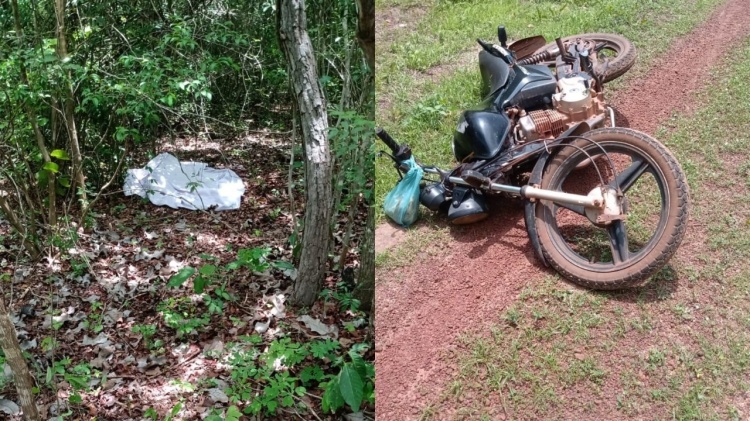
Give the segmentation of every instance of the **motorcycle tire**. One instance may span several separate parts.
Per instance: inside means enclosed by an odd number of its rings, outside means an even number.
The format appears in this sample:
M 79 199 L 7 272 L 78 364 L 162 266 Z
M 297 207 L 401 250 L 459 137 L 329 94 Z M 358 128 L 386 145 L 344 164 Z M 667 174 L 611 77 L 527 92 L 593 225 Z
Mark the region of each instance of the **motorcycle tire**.
M 592 40 L 598 45 L 604 44 L 602 49 L 599 53 L 600 64 L 595 67 L 595 71 L 602 76 L 602 81 L 606 83 L 618 78 L 627 72 L 635 63 L 637 57 L 637 53 L 634 45 L 627 39 L 619 35 L 599 33 L 586 33 L 562 38 L 563 43 L 579 38 Z M 535 55 L 551 49 L 557 48 L 557 44 L 553 42 L 545 45 L 534 52 Z M 555 60 L 538 63 L 554 66 Z M 607 56 L 606 53 L 615 53 L 614 57 Z M 609 62 L 605 64 L 605 58 L 609 58 Z
M 583 134 L 588 140 L 578 139 L 569 146 L 562 147 L 550 160 L 543 172 L 541 188 L 585 195 L 603 183 L 613 186 L 619 185 L 623 193 L 623 210 L 628 218 L 604 224 L 592 222 L 586 215 L 583 207 L 558 204 L 545 200 L 538 201 L 534 210 L 539 241 L 544 258 L 565 278 L 590 289 L 609 290 L 637 286 L 660 270 L 675 253 L 686 232 L 689 206 L 689 194 L 686 178 L 679 164 L 666 147 L 648 135 L 631 129 L 619 128 L 602 128 Z M 580 163 L 587 160 L 596 164 L 578 170 Z

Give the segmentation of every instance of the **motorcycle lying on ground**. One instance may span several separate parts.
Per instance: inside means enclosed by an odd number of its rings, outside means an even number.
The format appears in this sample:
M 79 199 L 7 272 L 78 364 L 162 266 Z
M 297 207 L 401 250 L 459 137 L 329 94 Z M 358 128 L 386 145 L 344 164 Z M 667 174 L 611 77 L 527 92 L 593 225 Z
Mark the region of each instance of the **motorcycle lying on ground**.
M 496 194 L 521 198 L 524 202 L 524 219 L 530 242 L 538 259 L 575 283 L 594 289 L 617 289 L 638 285 L 661 269 L 675 253 L 685 234 L 688 218 L 689 196 L 686 178 L 678 162 L 663 144 L 646 134 L 627 128 L 616 127 L 614 112 L 604 100 L 603 84 L 624 74 L 635 62 L 636 52 L 631 42 L 620 36 L 608 34 L 584 34 L 558 39 L 547 45 L 543 37 L 531 37 L 506 46 L 507 36 L 503 27 L 498 27 L 499 46 L 477 40 L 482 47 L 479 60 L 485 98 L 477 109 L 462 112 L 453 139 L 453 153 L 459 165 L 450 171 L 417 162 L 408 145 L 399 145 L 381 127 L 376 130 L 377 135 L 390 149 L 400 177 L 414 169 L 434 178 L 422 180 L 419 189 L 419 202 L 430 210 L 446 213 L 449 221 L 455 224 L 475 223 L 488 217 L 487 195 Z

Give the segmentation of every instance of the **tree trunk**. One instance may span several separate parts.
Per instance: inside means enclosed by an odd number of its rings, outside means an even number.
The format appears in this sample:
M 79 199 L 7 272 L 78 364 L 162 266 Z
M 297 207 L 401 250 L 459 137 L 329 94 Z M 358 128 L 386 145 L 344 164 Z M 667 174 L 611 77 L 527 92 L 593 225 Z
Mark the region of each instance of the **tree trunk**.
M 369 68 L 374 71 L 375 67 L 375 5 L 374 0 L 357 0 L 358 16 L 357 39 L 365 55 Z
M 19 218 L 11 207 L 11 204 L 7 201 L 3 195 L 4 191 L 0 191 L 0 215 L 4 215 L 11 225 L 22 237 L 22 241 L 27 251 L 33 260 L 35 260 L 40 257 L 41 252 L 37 244 L 33 241 L 29 239 L 28 229 L 24 222 Z M 23 214 L 22 218 L 26 218 Z
M 345 267 L 346 261 L 350 248 L 349 248 L 351 241 L 351 236 L 355 223 L 356 211 L 358 210 L 360 202 L 360 195 L 358 194 L 352 201 L 349 206 L 349 211 L 347 215 L 346 223 L 344 232 L 345 233 L 341 243 L 342 245 L 336 270 L 341 270 Z
M 36 141 L 45 163 L 51 162 L 51 157 L 45 143 L 45 139 L 37 122 L 36 115 L 32 112 L 32 108 L 26 103 L 24 103 L 24 109 L 34 132 Z M 48 199 L 49 205 L 47 223 L 54 227 L 57 221 L 56 198 L 55 184 L 56 182 L 56 174 L 49 170 L 48 185 Z M 17 0 L 12 0 L 11 5 L 13 12 L 17 39 L 19 44 L 20 49 L 23 45 L 23 34 Z M 28 77 L 24 60 L 19 58 L 20 64 L 20 76 L 22 83 L 31 88 Z
M 369 206 L 367 220 L 363 242 L 360 247 L 360 253 L 361 259 L 358 277 L 358 282 L 353 294 L 355 298 L 360 300 L 360 309 L 367 312 L 371 312 L 374 307 L 375 273 L 374 248 L 375 238 L 374 231 L 375 213 L 374 206 Z
M 14 382 L 19 398 L 25 421 L 36 421 L 41 419 L 34 401 L 32 391 L 33 385 L 33 380 L 22 354 L 14 326 L 8 314 L 4 301 L 4 297 L 0 294 L 0 344 L 4 353 L 6 360 L 10 367 L 13 374 Z
M 68 70 L 66 84 L 67 84 L 64 102 L 64 106 L 62 111 L 70 143 L 72 163 L 72 177 L 79 188 L 80 197 L 85 207 L 87 200 L 86 188 L 82 165 L 82 156 L 80 149 L 78 135 L 74 113 L 74 92 L 72 84 L 72 79 L 70 71 Z M 57 24 L 57 38 L 58 42 L 57 47 L 58 55 L 61 62 L 65 62 L 68 58 L 67 44 L 65 30 L 65 0 L 55 0 L 55 8 Z
M 360 300 L 362 310 L 372 313 L 374 306 L 375 276 L 375 216 L 374 203 L 368 203 L 368 214 L 364 237 L 360 246 L 360 265 L 358 277 L 358 283 L 354 293 L 355 298 Z M 374 0 L 357 0 L 358 14 L 357 40 L 366 57 L 368 65 L 373 72 L 375 68 L 375 9 Z M 365 165 L 370 166 L 370 173 L 374 179 L 374 163 L 363 161 Z M 369 111 L 369 117 L 374 120 L 374 102 Z M 371 327 L 375 318 L 371 317 Z M 364 147 L 365 155 L 368 148 Z
M 287 60 L 287 65 L 299 111 L 305 149 L 305 166 L 306 206 L 304 220 L 304 228 L 298 276 L 294 286 L 293 301 L 301 305 L 309 306 L 314 303 L 325 275 L 330 232 L 329 232 L 332 202 L 332 181 L 331 160 L 327 134 L 328 127 L 326 105 L 322 90 L 319 85 L 315 58 L 310 39 L 307 32 L 304 0 L 277 0 L 278 29 L 281 46 Z

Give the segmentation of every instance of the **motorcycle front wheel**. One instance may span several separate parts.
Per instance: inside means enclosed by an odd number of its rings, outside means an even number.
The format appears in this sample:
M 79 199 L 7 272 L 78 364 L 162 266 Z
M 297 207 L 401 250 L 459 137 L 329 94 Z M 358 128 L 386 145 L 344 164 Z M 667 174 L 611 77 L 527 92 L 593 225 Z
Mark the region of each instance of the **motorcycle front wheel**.
M 585 195 L 604 183 L 614 188 L 619 187 L 623 194 L 622 205 L 627 219 L 603 223 L 592 222 L 582 206 L 564 205 L 541 199 L 536 205 L 535 214 L 539 242 L 544 257 L 560 274 L 574 282 L 592 289 L 618 289 L 637 285 L 651 276 L 664 266 L 675 253 L 685 234 L 688 220 L 689 194 L 685 175 L 674 157 L 662 144 L 644 133 L 625 128 L 603 128 L 583 134 L 588 139 L 579 139 L 562 148 L 551 159 L 544 171 L 541 188 Z
M 635 63 L 637 56 L 635 46 L 626 38 L 618 35 L 602 33 L 588 33 L 569 36 L 562 38 L 563 43 L 566 44 L 577 39 L 592 41 L 596 46 L 596 51 L 598 63 L 594 70 L 602 76 L 602 81 L 605 83 L 616 79 L 626 73 Z M 545 45 L 534 52 L 536 54 L 557 48 L 557 44 L 553 42 Z M 555 60 L 539 63 L 551 66 L 555 66 Z

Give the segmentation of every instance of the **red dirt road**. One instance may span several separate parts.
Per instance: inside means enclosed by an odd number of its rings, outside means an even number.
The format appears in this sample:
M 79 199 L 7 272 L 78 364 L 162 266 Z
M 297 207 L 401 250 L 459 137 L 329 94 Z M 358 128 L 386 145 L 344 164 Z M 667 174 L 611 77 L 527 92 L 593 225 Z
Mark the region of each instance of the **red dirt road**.
M 443 390 L 455 369 L 449 353 L 462 333 L 478 330 L 497 320 L 499 313 L 515 300 L 522 287 L 538 281 L 542 275 L 549 272 L 538 263 L 531 250 L 523 223 L 520 203 L 490 203 L 494 214 L 484 222 L 451 231 L 450 252 L 426 259 L 392 273 L 379 270 L 376 276 L 376 356 L 377 378 L 376 384 L 377 420 L 416 420 L 427 402 L 434 401 Z M 663 56 L 642 79 L 633 80 L 611 100 L 618 113 L 618 125 L 652 133 L 675 112 L 691 112 L 694 93 L 710 79 L 710 68 L 750 33 L 750 7 L 745 0 L 730 0 L 717 9 L 711 17 L 690 34 L 676 41 L 668 54 Z

